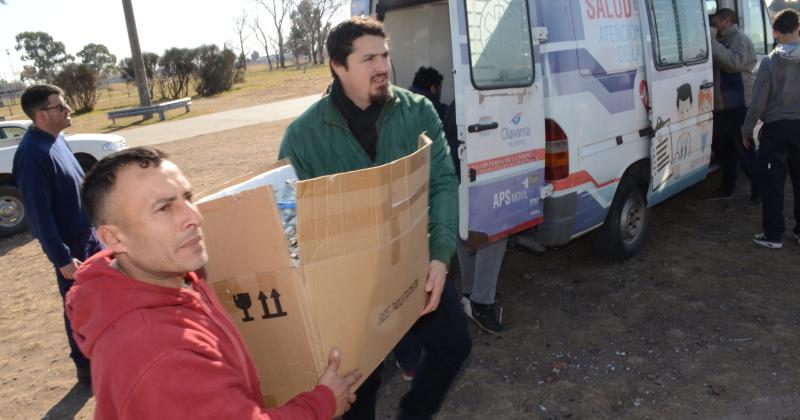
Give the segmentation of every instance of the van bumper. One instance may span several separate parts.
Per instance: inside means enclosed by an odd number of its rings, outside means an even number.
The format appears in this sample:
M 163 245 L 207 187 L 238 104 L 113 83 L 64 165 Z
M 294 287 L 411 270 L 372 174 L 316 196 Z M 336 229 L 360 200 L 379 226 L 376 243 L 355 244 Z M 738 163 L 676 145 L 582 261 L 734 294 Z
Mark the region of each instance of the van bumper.
M 575 229 L 577 201 L 578 196 L 576 192 L 572 192 L 567 194 L 555 197 L 551 196 L 543 200 L 543 214 L 544 222 L 537 226 L 534 232 L 535 239 L 541 244 L 548 247 L 554 247 L 564 245 L 570 241 Z

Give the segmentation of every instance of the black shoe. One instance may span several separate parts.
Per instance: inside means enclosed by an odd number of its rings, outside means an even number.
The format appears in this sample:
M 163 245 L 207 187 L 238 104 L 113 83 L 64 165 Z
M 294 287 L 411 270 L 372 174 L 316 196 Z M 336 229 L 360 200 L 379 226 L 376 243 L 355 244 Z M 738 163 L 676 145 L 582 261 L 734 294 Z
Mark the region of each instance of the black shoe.
M 706 201 L 729 200 L 733 199 L 736 194 L 732 191 L 728 192 L 721 189 L 716 189 L 712 194 L 705 198 Z
M 79 385 L 89 388 L 91 387 L 91 372 L 90 368 L 86 367 L 76 367 L 77 375 L 77 381 Z
M 466 315 L 476 323 L 480 328 L 491 334 L 502 332 L 502 305 L 500 308 L 500 316 L 495 316 L 494 305 L 484 305 L 475 303 L 465 298 L 462 301 Z

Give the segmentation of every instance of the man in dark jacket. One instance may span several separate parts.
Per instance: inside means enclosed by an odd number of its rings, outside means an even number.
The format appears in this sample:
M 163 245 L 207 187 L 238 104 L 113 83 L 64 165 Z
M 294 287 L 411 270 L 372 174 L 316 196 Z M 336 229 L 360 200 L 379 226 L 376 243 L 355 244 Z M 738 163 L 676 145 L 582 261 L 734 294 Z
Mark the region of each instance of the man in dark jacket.
M 755 206 L 759 204 L 761 195 L 755 177 L 755 152 L 742 147 L 739 127 L 742 125 L 750 100 L 753 77 L 752 71 L 756 63 L 756 54 L 751 40 L 743 33 L 739 31 L 738 17 L 732 9 L 722 8 L 713 15 L 711 22 L 713 63 L 714 67 L 714 120 L 712 138 L 712 148 L 714 156 L 719 163 L 722 173 L 722 184 L 708 199 L 715 200 L 728 200 L 735 196 L 736 181 L 740 162 L 751 183 L 751 192 L 749 204 Z
M 788 172 L 792 179 L 795 221 L 794 238 L 800 245 L 800 37 L 798 33 L 798 13 L 788 8 L 776 14 L 773 23 L 773 35 L 779 45 L 761 62 L 753 89 L 753 99 L 741 130 L 745 148 L 754 149 L 753 130 L 759 118 L 763 123 L 758 154 L 758 166 L 764 194 L 762 207 L 763 217 L 763 233 L 755 234 L 753 241 L 759 245 L 769 248 L 781 248 L 785 227 L 783 213 L 785 180 Z
M 419 68 L 415 75 L 409 90 L 414 93 L 424 96 L 429 99 L 434 106 L 442 122 L 444 122 L 447 105 L 441 103 L 441 93 L 443 77 L 441 73 L 432 67 L 423 67 Z
M 28 224 L 32 234 L 39 242 L 44 252 L 55 268 L 59 291 L 63 299 L 73 282 L 75 272 L 82 261 L 100 249 L 93 235 L 90 222 L 83 209 L 80 199 L 80 186 L 85 174 L 60 132 L 71 125 L 70 114 L 72 110 L 64 101 L 62 90 L 54 85 L 33 85 L 26 89 L 21 98 L 22 108 L 33 123 L 24 136 L 15 153 L 13 164 L 13 174 L 22 194 L 22 201 L 27 214 Z M 70 324 L 65 313 L 64 318 L 71 357 L 76 365 L 78 382 L 82 385 L 90 385 L 90 361 L 81 353 L 72 336 Z
M 304 179 L 362 169 L 391 162 L 418 150 L 418 135 L 425 133 L 432 139 L 429 190 L 429 241 L 430 263 L 425 289 L 429 294 L 428 303 L 411 331 L 425 349 L 425 356 L 409 391 L 401 400 L 399 417 L 403 419 L 429 419 L 439 408 L 447 391 L 471 350 L 471 341 L 455 287 L 446 281 L 447 265 L 455 251 L 457 223 L 457 181 L 439 118 L 431 103 L 420 96 L 389 84 L 389 52 L 382 24 L 373 18 L 359 16 L 342 23 L 331 32 L 326 45 L 334 78 L 330 94 L 314 104 L 288 127 L 280 148 L 280 158 L 290 158 L 300 179 Z M 375 415 L 375 401 L 380 382 L 380 367 L 362 385 L 357 392 L 358 400 L 345 419 L 372 419 Z

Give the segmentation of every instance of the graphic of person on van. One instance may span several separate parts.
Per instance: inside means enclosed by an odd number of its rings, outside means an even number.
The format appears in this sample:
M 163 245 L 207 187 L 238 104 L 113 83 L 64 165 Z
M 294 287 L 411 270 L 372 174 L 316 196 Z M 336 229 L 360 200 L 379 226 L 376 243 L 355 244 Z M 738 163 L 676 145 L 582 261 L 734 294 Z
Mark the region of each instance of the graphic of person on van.
M 710 86 L 705 88 L 701 87 L 698 92 L 698 114 L 704 114 L 713 111 L 713 85 Z M 702 86 L 708 84 L 705 80 L 701 85 Z
M 692 113 L 692 108 L 693 102 L 691 85 L 687 83 L 680 85 L 677 89 L 677 95 L 676 104 L 678 112 L 679 121 L 682 121 L 690 117 Z
M 701 133 L 700 137 L 701 141 L 701 151 L 705 154 L 705 150 L 711 130 L 709 121 L 700 122 L 700 116 L 709 113 L 713 111 L 713 84 L 709 84 L 705 79 L 698 91 L 698 125 L 701 129 Z

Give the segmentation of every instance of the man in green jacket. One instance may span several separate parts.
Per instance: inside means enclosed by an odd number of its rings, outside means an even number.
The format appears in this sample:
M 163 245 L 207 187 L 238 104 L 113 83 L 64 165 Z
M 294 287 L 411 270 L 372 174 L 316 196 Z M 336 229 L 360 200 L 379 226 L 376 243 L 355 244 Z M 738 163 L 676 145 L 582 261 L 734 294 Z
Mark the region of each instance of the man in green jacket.
M 358 16 L 338 25 L 330 34 L 326 46 L 334 79 L 329 94 L 310 107 L 288 127 L 281 144 L 279 158 L 290 158 L 300 179 L 305 179 L 362 169 L 385 164 L 417 151 L 419 134 L 426 133 L 432 139 L 429 192 L 429 248 L 431 261 L 425 286 L 429 298 L 420 318 L 410 331 L 418 339 L 426 353 L 410 391 L 401 399 L 399 419 L 428 419 L 437 411 L 446 393 L 471 349 L 471 340 L 454 285 L 446 281 L 447 265 L 455 251 L 458 207 L 457 180 L 439 118 L 431 102 L 424 97 L 391 85 L 389 81 L 389 52 L 383 24 L 373 18 Z M 344 419 L 374 419 L 377 392 L 380 386 L 380 366 L 357 391 L 357 400 Z

